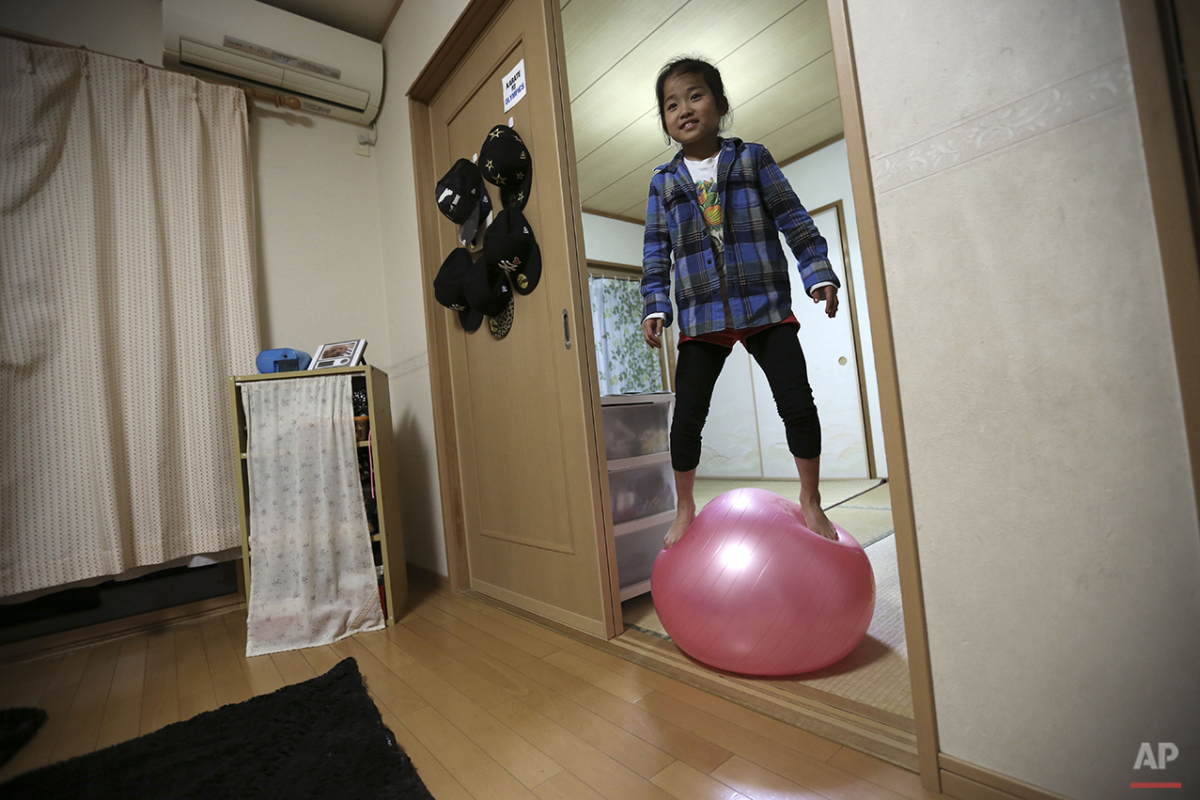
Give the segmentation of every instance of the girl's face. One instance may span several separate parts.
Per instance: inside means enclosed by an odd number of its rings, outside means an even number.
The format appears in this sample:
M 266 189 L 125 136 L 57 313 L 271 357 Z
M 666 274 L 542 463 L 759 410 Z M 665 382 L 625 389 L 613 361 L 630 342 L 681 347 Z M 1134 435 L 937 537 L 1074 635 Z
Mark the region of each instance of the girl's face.
M 719 151 L 718 133 L 722 113 L 714 96 L 702 77 L 698 74 L 680 74 L 669 77 L 664 84 L 663 117 L 668 135 L 682 146 L 685 156 L 695 159 L 709 158 Z

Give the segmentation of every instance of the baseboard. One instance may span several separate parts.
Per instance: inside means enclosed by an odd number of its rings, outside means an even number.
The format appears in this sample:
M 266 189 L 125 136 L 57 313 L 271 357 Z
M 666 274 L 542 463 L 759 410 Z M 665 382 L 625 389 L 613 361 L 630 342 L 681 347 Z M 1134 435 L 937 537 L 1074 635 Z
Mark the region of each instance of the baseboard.
M 0 664 L 46 657 L 108 641 L 134 635 L 156 629 L 178 625 L 225 613 L 245 606 L 246 599 L 240 592 L 207 599 L 124 618 L 0 646 Z
M 1034 786 L 943 753 L 938 753 L 938 763 L 943 793 L 959 800 L 1071 800 L 1064 796 Z

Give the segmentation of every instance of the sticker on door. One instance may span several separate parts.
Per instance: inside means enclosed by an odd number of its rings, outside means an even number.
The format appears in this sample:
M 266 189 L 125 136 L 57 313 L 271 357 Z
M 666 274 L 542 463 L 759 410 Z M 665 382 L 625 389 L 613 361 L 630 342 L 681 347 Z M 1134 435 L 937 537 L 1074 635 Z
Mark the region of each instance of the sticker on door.
M 526 84 L 524 59 L 521 59 L 515 67 L 502 80 L 504 111 L 508 111 L 520 101 L 526 95 Z

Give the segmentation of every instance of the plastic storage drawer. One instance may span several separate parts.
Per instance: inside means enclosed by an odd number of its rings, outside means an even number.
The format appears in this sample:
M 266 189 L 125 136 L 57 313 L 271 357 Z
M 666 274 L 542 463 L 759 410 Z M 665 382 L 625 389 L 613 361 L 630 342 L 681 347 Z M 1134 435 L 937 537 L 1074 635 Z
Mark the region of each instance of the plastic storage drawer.
M 663 402 L 652 403 L 648 402 L 604 406 L 602 410 L 606 456 L 609 461 L 669 452 L 668 425 L 669 403 Z
M 663 540 L 673 521 L 669 519 L 661 523 L 652 525 L 642 529 L 618 535 L 615 540 L 619 580 L 621 589 L 650 579 L 653 566 L 658 553 L 662 550 Z
M 609 481 L 614 525 L 675 509 L 676 500 L 672 467 L 669 459 L 662 462 L 628 469 L 609 471 Z

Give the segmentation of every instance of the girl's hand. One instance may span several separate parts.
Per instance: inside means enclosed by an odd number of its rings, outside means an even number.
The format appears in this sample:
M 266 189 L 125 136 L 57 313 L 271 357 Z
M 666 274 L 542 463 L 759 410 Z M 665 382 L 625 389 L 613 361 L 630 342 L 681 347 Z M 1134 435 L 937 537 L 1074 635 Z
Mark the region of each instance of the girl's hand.
M 837 295 L 837 287 L 831 285 L 816 288 L 812 294 L 812 298 L 815 303 L 825 302 L 825 312 L 829 318 L 835 318 L 839 305 Z
M 661 337 L 664 320 L 661 318 L 648 318 L 643 321 L 642 326 L 644 337 L 647 344 L 652 348 L 658 349 L 661 348 Z

